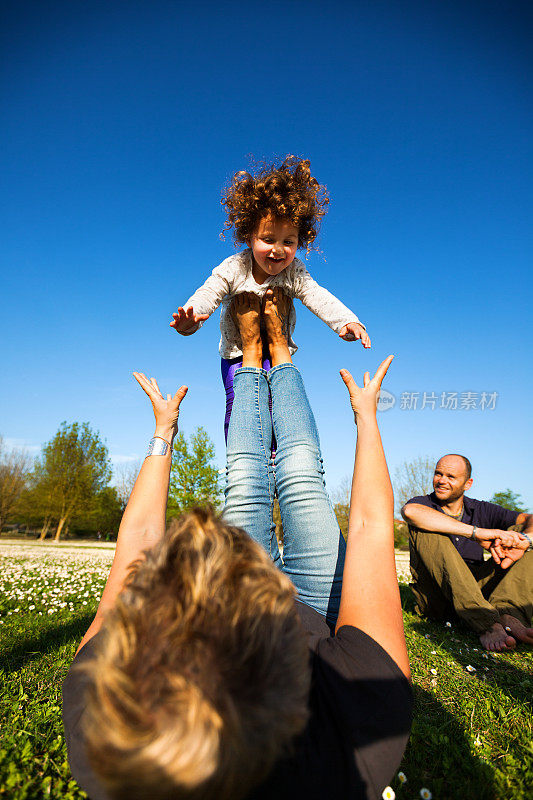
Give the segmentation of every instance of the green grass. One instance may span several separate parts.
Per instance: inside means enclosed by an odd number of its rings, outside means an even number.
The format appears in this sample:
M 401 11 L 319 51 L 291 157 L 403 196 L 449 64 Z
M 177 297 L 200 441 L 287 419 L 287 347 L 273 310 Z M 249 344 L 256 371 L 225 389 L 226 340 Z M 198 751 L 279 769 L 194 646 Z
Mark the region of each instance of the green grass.
M 532 709 L 531 703 L 533 686 L 533 652 L 522 645 L 513 653 L 491 655 L 483 651 L 476 635 L 453 622 L 451 627 L 422 620 L 413 613 L 413 600 L 408 586 L 401 587 L 406 633 L 415 690 L 415 718 L 411 737 L 401 768 L 409 780 L 401 789 L 397 780 L 392 784 L 399 799 L 419 796 L 419 787 L 427 787 L 435 798 L 475 798 L 481 800 L 530 799 L 533 782 Z
M 484 655 L 475 635 L 459 627 L 425 622 L 415 616 L 409 588 L 402 586 L 406 631 L 415 687 L 416 707 L 412 736 L 400 768 L 408 778 L 402 786 L 396 777 L 392 784 L 398 800 L 419 798 L 422 786 L 430 790 L 434 799 L 527 800 L 533 785 L 533 754 L 532 737 L 533 653 L 522 647 L 512 654 Z M 86 797 L 70 775 L 62 733 L 61 714 L 61 685 L 79 642 L 94 614 L 112 558 L 112 553 L 69 555 L 43 548 L 39 551 L 2 548 L 0 559 L 0 797 L 15 800 L 39 798 L 61 798 L 65 800 Z

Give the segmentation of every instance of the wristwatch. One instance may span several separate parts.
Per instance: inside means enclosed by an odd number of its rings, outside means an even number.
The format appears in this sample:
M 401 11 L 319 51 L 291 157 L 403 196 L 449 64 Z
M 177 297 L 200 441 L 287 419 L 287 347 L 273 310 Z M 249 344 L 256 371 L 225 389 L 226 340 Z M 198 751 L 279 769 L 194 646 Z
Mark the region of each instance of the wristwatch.
M 527 539 L 527 540 L 529 543 L 529 545 L 526 551 L 526 552 L 532 550 L 533 550 L 533 541 L 529 535 L 523 532 L 520 535 Z

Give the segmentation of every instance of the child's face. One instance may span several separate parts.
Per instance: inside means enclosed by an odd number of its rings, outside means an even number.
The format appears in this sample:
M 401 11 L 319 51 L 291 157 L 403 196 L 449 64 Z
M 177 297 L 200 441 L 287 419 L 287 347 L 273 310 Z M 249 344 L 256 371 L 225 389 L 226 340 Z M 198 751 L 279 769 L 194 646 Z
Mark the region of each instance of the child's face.
M 290 221 L 272 216 L 268 216 L 261 219 L 257 229 L 249 242 L 253 254 L 254 266 L 254 277 L 259 276 L 262 280 L 280 273 L 290 265 L 294 259 L 298 244 L 298 230 Z

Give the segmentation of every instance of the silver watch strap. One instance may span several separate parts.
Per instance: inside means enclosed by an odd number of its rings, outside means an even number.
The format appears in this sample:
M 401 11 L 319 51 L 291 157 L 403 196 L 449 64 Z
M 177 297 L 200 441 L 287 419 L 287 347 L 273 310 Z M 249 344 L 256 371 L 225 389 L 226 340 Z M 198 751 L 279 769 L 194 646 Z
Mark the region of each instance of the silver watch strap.
M 475 540 L 475 535 L 477 531 L 477 526 L 475 525 L 473 525 L 473 527 L 471 535 L 471 539 Z
M 527 539 L 527 540 L 529 543 L 528 551 L 533 549 L 533 541 L 529 535 L 523 532 L 521 532 L 520 535 Z
M 164 456 L 168 453 L 169 449 L 169 444 L 165 440 L 160 437 L 154 437 L 150 440 L 147 451 L 146 457 L 154 455 L 157 456 Z

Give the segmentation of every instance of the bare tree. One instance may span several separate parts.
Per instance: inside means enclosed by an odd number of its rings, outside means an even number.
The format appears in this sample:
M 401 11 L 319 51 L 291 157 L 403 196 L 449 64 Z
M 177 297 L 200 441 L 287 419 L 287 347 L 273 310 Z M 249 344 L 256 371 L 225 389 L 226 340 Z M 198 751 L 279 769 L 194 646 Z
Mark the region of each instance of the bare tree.
M 334 510 L 339 527 L 345 539 L 347 539 L 352 482 L 352 477 L 347 475 L 343 478 L 338 486 L 332 493 L 332 499 Z
M 421 456 L 410 461 L 406 461 L 396 468 L 394 474 L 393 483 L 396 508 L 398 514 L 405 503 L 413 497 L 427 494 L 432 491 L 432 482 L 436 461 L 436 459 L 430 456 Z
M 14 508 L 20 496 L 27 484 L 28 477 L 32 467 L 32 459 L 26 451 L 15 449 L 7 450 L 4 445 L 3 438 L 0 436 L 0 531 Z
M 352 485 L 352 476 L 346 475 L 341 481 L 331 494 L 331 498 L 334 505 L 340 504 L 349 506 L 350 502 Z
M 114 482 L 118 496 L 124 509 L 127 504 L 141 467 L 141 460 L 118 463 L 113 469 L 114 475 Z

